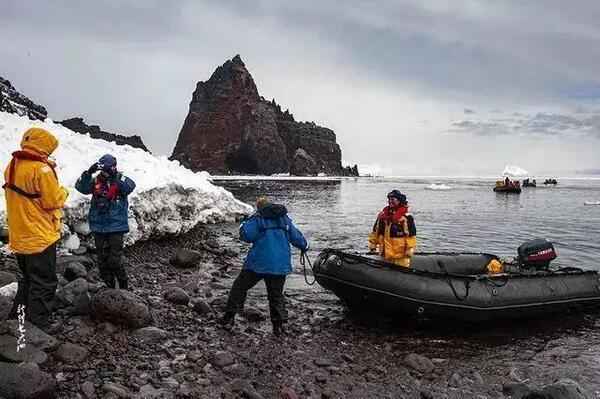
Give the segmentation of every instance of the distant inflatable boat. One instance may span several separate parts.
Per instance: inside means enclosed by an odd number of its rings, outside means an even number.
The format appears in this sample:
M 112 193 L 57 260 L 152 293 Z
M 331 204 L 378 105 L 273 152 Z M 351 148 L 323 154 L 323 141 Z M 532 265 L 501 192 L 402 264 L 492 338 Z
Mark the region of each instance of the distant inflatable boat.
M 319 284 L 334 293 L 351 308 L 425 319 L 446 319 L 476 322 L 533 317 L 547 315 L 556 315 L 560 312 L 600 307 L 600 279 L 597 271 L 587 271 L 576 268 L 565 268 L 557 270 L 528 270 L 521 269 L 495 274 L 488 274 L 487 267 L 497 256 L 480 253 L 451 253 L 417 254 L 413 257 L 410 268 L 402 268 L 383 261 L 378 256 L 354 254 L 334 249 L 326 249 L 321 252 L 313 268 L 314 276 Z M 549 249 L 541 249 L 538 254 L 547 254 Z
M 502 193 L 513 193 L 520 194 L 522 190 L 521 187 L 517 186 L 497 186 L 493 188 L 494 193 L 495 192 Z

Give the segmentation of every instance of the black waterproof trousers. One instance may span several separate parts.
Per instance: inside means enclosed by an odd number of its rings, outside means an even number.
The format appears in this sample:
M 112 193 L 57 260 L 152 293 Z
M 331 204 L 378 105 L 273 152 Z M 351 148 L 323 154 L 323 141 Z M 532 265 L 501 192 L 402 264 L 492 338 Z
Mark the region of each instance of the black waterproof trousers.
M 94 233 L 95 242 L 97 254 L 97 259 L 100 277 L 109 288 L 116 288 L 116 280 L 120 289 L 128 289 L 128 278 L 122 261 L 124 233 L 120 232 L 118 233 Z
M 283 290 L 286 278 L 286 275 L 260 274 L 247 270 L 242 270 L 234 282 L 230 292 L 226 308 L 226 314 L 232 315 L 242 310 L 247 296 L 247 291 L 256 285 L 259 281 L 264 279 L 266 285 L 270 311 L 271 320 L 273 324 L 281 324 L 287 321 L 287 311 L 285 305 L 285 299 L 283 295 Z
M 11 311 L 9 315 L 9 319 L 16 319 L 19 305 L 25 305 L 25 319 L 43 329 L 49 326 L 49 319 L 54 309 L 54 304 L 55 294 L 58 282 L 56 274 L 56 243 L 51 245 L 42 252 L 35 254 L 17 254 L 16 257 L 19 268 L 19 272 L 17 276 L 18 283 L 18 287 Z

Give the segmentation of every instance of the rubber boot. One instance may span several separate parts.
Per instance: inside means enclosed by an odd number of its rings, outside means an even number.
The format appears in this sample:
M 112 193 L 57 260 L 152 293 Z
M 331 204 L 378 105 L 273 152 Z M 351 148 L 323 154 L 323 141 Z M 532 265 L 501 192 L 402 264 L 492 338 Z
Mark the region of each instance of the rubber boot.
M 219 318 L 219 323 L 223 329 L 228 330 L 226 331 L 231 331 L 233 328 L 235 320 L 235 313 L 227 312 L 226 312 L 220 320 Z
M 273 322 L 273 333 L 276 337 L 280 337 L 284 335 L 285 335 L 285 330 L 284 326 L 282 322 Z
M 125 290 L 128 290 L 128 280 L 124 279 L 120 279 L 119 281 L 118 279 L 119 289 Z

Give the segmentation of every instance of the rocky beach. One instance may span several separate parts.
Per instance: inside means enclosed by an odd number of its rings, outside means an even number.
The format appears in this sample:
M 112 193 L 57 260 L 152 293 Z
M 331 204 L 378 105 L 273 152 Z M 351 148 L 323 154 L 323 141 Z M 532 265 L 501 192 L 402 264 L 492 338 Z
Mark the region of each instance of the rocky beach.
M 15 398 L 387 398 L 593 398 L 588 387 L 575 381 L 582 377 L 577 371 L 559 367 L 543 369 L 531 365 L 545 355 L 548 362 L 558 362 L 563 354 L 550 351 L 538 338 L 529 340 L 523 331 L 508 327 L 512 332 L 507 342 L 490 344 L 490 335 L 502 336 L 503 327 L 497 327 L 491 332 L 475 328 L 460 329 L 455 326 L 418 326 L 407 320 L 385 320 L 350 314 L 335 296 L 315 286 L 307 287 L 302 275 L 292 275 L 288 280 L 286 294 L 290 318 L 285 336 L 277 338 L 271 332 L 265 288 L 260 285 L 251 290 L 244 310 L 231 332 L 219 328 L 217 320 L 223 309 L 231 283 L 239 271 L 246 249 L 237 238 L 237 224 L 200 225 L 185 235 L 135 244 L 126 250 L 126 263 L 132 288 L 130 292 L 103 288 L 94 265 L 93 249 L 60 257 L 57 273 L 61 274 L 58 295 L 60 304 L 50 336 L 26 323 L 26 349 L 16 353 L 17 326 L 15 321 L 4 321 L 0 328 L 0 398 Z M 15 259 L 3 256 L 2 284 L 14 281 Z M 511 362 L 494 354 L 496 345 L 513 345 L 514 352 Z M 578 329 L 596 321 L 586 318 L 576 321 Z M 2 301 L 1 316 L 8 311 L 9 301 Z M 536 336 L 534 326 L 527 330 Z

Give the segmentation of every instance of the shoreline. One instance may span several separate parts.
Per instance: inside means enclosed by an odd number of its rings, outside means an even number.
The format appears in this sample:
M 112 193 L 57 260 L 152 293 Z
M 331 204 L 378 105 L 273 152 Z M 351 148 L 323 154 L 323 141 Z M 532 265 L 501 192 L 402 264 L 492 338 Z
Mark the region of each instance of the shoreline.
M 233 333 L 220 329 L 216 322 L 222 311 L 230 286 L 240 269 L 246 247 L 236 239 L 237 223 L 198 226 L 186 235 L 138 243 L 126 249 L 125 260 L 133 292 L 148 304 L 153 320 L 150 326 L 161 331 L 155 335 L 142 336 L 138 331 L 84 315 L 72 315 L 64 306 L 57 314 L 62 323 L 54 337 L 86 349 L 89 354 L 82 361 L 70 362 L 53 354 L 39 367 L 58 381 L 57 398 L 117 397 L 262 398 L 281 398 L 282 392 L 293 392 L 300 398 L 383 398 L 394 397 L 417 398 L 502 398 L 516 386 L 539 387 L 553 382 L 552 375 L 544 370 L 531 370 L 527 365 L 539 343 L 532 343 L 531 351 L 516 353 L 509 364 L 501 360 L 488 359 L 488 352 L 495 347 L 487 341 L 487 334 L 446 326 L 442 329 L 416 326 L 405 320 L 371 320 L 349 314 L 337 298 L 316 285 L 308 291 L 302 284 L 286 283 L 286 295 L 290 316 L 286 336 L 280 340 L 271 334 L 266 293 L 262 284 L 250 290 L 244 313 L 238 315 Z M 182 248 L 198 251 L 201 255 L 197 267 L 186 269 L 172 267 L 168 260 Z M 166 299 L 167 292 L 182 292 L 191 300 L 190 304 L 176 304 Z M 88 267 L 87 279 L 93 283 L 99 280 L 97 269 Z

